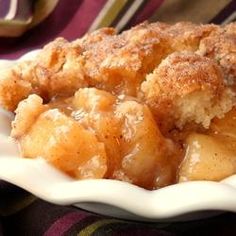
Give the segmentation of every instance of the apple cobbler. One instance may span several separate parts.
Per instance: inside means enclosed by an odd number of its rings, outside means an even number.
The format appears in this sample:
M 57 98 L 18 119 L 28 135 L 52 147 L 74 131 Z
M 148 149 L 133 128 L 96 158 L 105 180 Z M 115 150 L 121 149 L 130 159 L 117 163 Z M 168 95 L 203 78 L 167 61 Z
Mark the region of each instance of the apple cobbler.
M 13 67 L 0 71 L 0 105 L 7 110 L 15 112 L 11 135 L 19 144 L 22 156 L 28 158 L 41 157 L 63 172 L 76 179 L 104 178 L 122 180 L 149 189 L 155 189 L 179 182 L 195 180 L 205 180 L 218 181 L 236 173 L 236 46 L 236 23 L 223 26 L 213 25 L 198 25 L 188 22 L 182 22 L 172 25 L 157 22 L 150 24 L 145 22 L 119 34 L 112 28 L 105 28 L 98 30 L 72 42 L 59 38 L 45 46 L 34 59 L 16 63 Z

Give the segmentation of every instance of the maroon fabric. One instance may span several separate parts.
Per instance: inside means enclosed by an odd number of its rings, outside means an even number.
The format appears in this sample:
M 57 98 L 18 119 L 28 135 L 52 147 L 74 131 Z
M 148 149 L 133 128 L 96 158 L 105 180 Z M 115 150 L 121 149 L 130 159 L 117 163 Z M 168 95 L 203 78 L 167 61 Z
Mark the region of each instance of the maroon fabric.
M 81 210 L 71 206 L 60 206 L 51 204 L 38 199 L 27 206 L 13 214 L 0 217 L 0 235 L 19 236 L 43 236 L 41 235 L 50 236 L 71 236 L 75 235 L 77 236 L 80 231 L 93 224 L 102 220 L 110 220 L 110 217 L 106 217 Z M 126 221 L 113 219 L 111 223 L 103 225 L 95 230 L 92 236 L 105 236 L 109 235 L 116 236 L 125 236 L 138 235 L 142 236 L 151 235 L 169 236 L 182 235 L 197 235 L 232 236 L 236 235 L 236 214 L 230 213 L 226 213 L 207 219 L 187 222 L 171 223 L 146 223 Z M 6 184 L 0 181 L 0 199 L 2 201 L 13 196 L 12 192 L 5 191 L 4 188 L 8 185 L 17 191 L 14 195 L 15 199 L 27 194 L 27 193 L 11 185 Z M 8 206 L 10 207 L 12 203 L 8 201 Z M 0 214 L 3 212 L 0 206 Z
M 69 213 L 60 218 L 51 225 L 49 229 L 45 232 L 44 236 L 53 236 L 51 235 L 59 236 L 64 234 L 75 224 L 81 221 L 87 217 L 88 216 L 85 212 L 81 214 L 79 214 L 76 212 L 71 212 L 73 213 Z
M 45 44 L 57 37 L 64 37 L 69 40 L 71 40 L 81 36 L 85 33 L 96 16 L 104 5 L 107 0 L 69 0 L 69 6 L 67 0 L 60 0 L 56 8 L 53 12 L 43 23 L 31 30 L 21 37 L 17 38 L 9 39 L 4 38 L 0 39 L 0 58 L 10 59 L 14 59 L 19 57 L 28 51 L 42 47 Z
M 10 1 L 8 1 L 0 0 L 1 7 L 0 8 L 0 19 L 3 19 L 6 15 L 8 11 L 10 3 Z
M 148 1 L 148 2 L 144 7 L 143 9 L 139 9 L 141 10 L 132 18 L 130 23 L 128 24 L 126 28 L 128 28 L 133 25 L 135 25 L 141 22 L 146 20 L 151 16 L 153 15 L 156 10 L 157 9 L 159 8 L 164 1 L 165 0 L 151 0 L 153 1 Z
M 220 24 L 222 22 L 228 17 L 235 12 L 236 12 L 236 0 L 232 0 L 225 8 L 214 17 L 211 21 L 213 23 Z

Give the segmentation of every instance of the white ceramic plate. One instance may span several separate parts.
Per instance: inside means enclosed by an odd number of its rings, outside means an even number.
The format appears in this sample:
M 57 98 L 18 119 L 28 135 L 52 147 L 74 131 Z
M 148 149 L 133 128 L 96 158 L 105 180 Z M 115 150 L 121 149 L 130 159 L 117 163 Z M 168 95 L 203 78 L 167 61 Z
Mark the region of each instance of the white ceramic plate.
M 229 211 L 236 212 L 236 175 L 230 177 L 219 183 L 207 181 L 199 181 L 183 183 L 170 186 L 154 191 L 148 191 L 133 185 L 127 183 L 114 180 L 87 180 L 79 181 L 73 180 L 46 163 L 43 159 L 33 159 L 35 160 L 21 158 L 16 143 L 9 137 L 10 129 L 10 125 L 13 115 L 0 109 L 0 178 L 10 182 L 32 193 L 42 199 L 57 204 L 68 205 L 72 204 L 91 211 L 120 218 L 147 221 L 180 220 L 189 220 L 195 218 L 201 218 L 206 216 L 206 214 L 192 214 L 195 212 L 210 211 Z M 0 70 L 8 66 L 12 66 L 16 61 L 0 60 Z M 38 52 L 32 52 L 24 56 L 21 60 L 34 57 Z

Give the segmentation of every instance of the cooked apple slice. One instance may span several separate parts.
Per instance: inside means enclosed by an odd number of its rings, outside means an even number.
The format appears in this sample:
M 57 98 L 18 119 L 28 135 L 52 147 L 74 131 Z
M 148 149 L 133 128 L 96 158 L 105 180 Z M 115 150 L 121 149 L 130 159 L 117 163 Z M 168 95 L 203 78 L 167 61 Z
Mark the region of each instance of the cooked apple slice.
M 65 110 L 62 105 L 57 107 L 56 103 L 50 105 L 52 109 L 49 109 L 49 106 L 43 104 L 43 100 L 37 95 L 30 95 L 27 99 L 20 102 L 16 112 L 16 117 L 12 124 L 12 128 L 11 136 L 16 139 L 19 143 L 22 155 L 28 158 L 42 157 L 59 169 L 63 171 L 69 175 L 78 179 L 99 178 L 103 178 L 107 171 L 107 157 L 104 143 L 99 141 L 93 131 L 87 129 L 63 112 Z M 67 105 L 67 100 L 63 102 Z
M 229 137 L 236 138 L 236 108 L 234 107 L 231 111 L 225 114 L 224 118 L 220 119 L 216 118 L 212 121 L 210 128 L 210 132 L 211 132 L 216 135 L 224 135 Z
M 208 135 L 198 134 L 194 133 L 189 136 L 186 141 L 186 154 L 184 159 L 180 167 L 179 174 L 179 182 L 189 181 L 194 180 L 204 180 L 219 181 L 227 177 L 236 173 L 236 150 L 235 145 L 236 141 L 231 138 L 227 138 L 213 137 Z

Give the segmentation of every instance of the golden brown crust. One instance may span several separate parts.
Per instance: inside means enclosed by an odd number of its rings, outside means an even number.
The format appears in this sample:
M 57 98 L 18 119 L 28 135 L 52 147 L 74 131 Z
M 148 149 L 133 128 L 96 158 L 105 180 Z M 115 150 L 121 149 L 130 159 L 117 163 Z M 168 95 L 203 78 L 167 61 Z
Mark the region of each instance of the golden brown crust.
M 119 35 L 115 35 L 114 29 L 110 28 L 102 29 L 86 35 L 82 38 L 70 43 L 64 39 L 59 38 L 45 46 L 35 59 L 29 63 L 27 68 L 20 63 L 13 68 L 17 76 L 20 76 L 31 84 L 33 90 L 28 93 L 35 93 L 40 95 L 47 101 L 56 96 L 71 96 L 79 88 L 93 86 L 117 93 L 125 93 L 129 95 L 136 95 L 141 82 L 144 78 L 146 73 L 150 72 L 167 54 L 168 50 L 167 40 L 161 35 L 161 30 L 166 27 L 164 24 L 150 24 L 144 23 L 134 28 Z M 11 107 L 15 107 L 21 99 L 11 106 L 5 105 L 6 108 Z
M 82 66 L 83 61 L 81 60 L 80 56 L 82 49 L 79 47 L 75 47 L 64 39 L 59 38 L 54 41 L 46 46 L 44 48 L 39 54 L 36 60 L 33 64 L 32 69 L 32 76 L 36 82 L 35 87 L 39 92 L 44 97 L 48 96 L 49 99 L 55 96 L 69 96 L 73 94 L 78 88 L 87 86 L 88 85 L 84 77 Z
M 199 54 L 213 59 L 220 65 L 223 70 L 226 84 L 235 88 L 236 86 L 236 23 L 232 23 L 230 24 L 218 29 L 218 30 L 213 32 L 207 37 L 202 40 L 201 41 L 199 49 Z
M 170 41 L 170 45 L 173 49 L 173 51 L 183 51 L 181 50 L 195 51 L 197 50 L 201 39 L 205 38 L 207 36 L 218 28 L 218 26 L 212 24 L 200 25 L 195 24 L 190 22 L 179 22 L 175 24 L 166 29 L 165 32 L 167 34 Z
M 190 52 L 177 52 L 170 55 L 164 60 L 161 63 L 153 73 L 147 76 L 147 80 L 143 83 L 141 87 L 144 94 L 144 99 L 151 108 L 158 120 L 166 126 L 163 130 L 175 127 L 175 125 L 181 127 L 186 123 L 191 122 L 202 123 L 204 127 L 209 125 L 205 118 L 200 116 L 205 114 L 200 114 L 200 110 L 196 110 L 198 105 L 206 112 L 205 117 L 213 118 L 213 117 L 218 115 L 213 107 L 220 102 L 225 91 L 221 70 L 213 60 L 206 58 Z M 202 99 L 204 102 L 204 96 L 206 101 L 202 104 Z M 224 109 L 223 111 L 218 111 L 225 113 Z M 232 105 L 229 104 L 230 109 Z
M 224 74 L 228 82 L 235 80 L 235 33 L 235 24 L 231 24 L 221 29 L 215 25 L 198 25 L 188 22 L 182 22 L 171 25 L 159 22 L 150 24 L 145 22 L 118 35 L 113 28 L 104 28 L 85 35 L 85 36 L 70 43 L 66 39 L 59 38 L 45 46 L 35 59 L 31 61 L 18 63 L 7 75 L 2 75 L 0 79 L 0 104 L 7 109 L 14 110 L 19 102 L 30 94 L 33 93 L 40 95 L 47 103 L 52 97 L 69 96 L 73 95 L 77 89 L 85 87 L 94 87 L 108 91 L 117 94 L 124 94 L 134 96 L 138 96 L 140 89 L 140 85 L 145 78 L 146 74 L 150 73 L 167 55 L 176 51 L 196 51 L 201 43 L 199 54 L 205 54 L 212 58 L 216 59 L 220 56 L 220 64 L 224 70 Z M 16 94 L 8 92 L 5 99 L 2 94 L 6 92 L 10 88 L 14 88 Z
M 155 85 L 158 86 L 158 94 L 171 98 L 182 96 L 199 90 L 211 88 L 213 92 L 221 91 L 223 88 L 223 83 L 222 74 L 220 68 L 212 60 L 197 55 L 197 54 L 189 52 L 177 52 L 172 54 L 171 54 L 164 60 L 161 63 L 153 72 L 152 76 L 156 76 L 155 81 Z M 152 91 L 148 96 L 149 97 L 157 95 L 157 90 Z M 145 87 L 145 81 L 143 85 Z M 151 88 L 155 88 L 152 85 Z
M 20 74 L 17 72 L 11 69 L 7 69 L 3 71 L 1 71 L 0 78 L 0 106 L 10 111 L 14 111 L 21 100 L 25 99 L 32 90 L 31 83 L 21 78 Z
M 108 37 L 116 34 L 116 30 L 113 28 L 109 27 L 107 28 L 102 28 L 90 33 L 85 34 L 82 38 L 77 39 L 72 42 L 73 46 L 76 47 L 81 47 L 83 51 L 89 50 L 94 44 L 99 42 L 103 40 Z
M 144 78 L 145 74 L 149 72 L 160 62 L 163 57 L 165 57 L 168 51 L 168 47 L 166 39 L 162 36 L 160 28 L 149 25 L 146 22 L 140 25 L 122 33 L 122 34 L 104 38 L 104 39 L 91 47 L 91 50 L 85 51 L 83 54 L 85 60 L 85 64 L 84 66 L 86 74 L 90 79 L 91 85 L 99 88 L 118 93 L 124 93 L 130 95 L 135 95 L 139 87 L 140 83 Z
M 25 62 L 26 61 L 20 62 L 12 68 L 6 71 L 2 71 L 0 79 L 0 104 L 5 108 L 11 111 L 15 109 L 18 103 L 32 93 L 38 94 L 43 97 L 45 101 L 48 101 L 55 96 L 71 96 L 78 88 L 87 86 L 88 85 L 84 77 L 82 69 L 82 61 L 79 56 L 81 52 L 81 48 L 72 46 L 69 42 L 62 38 L 58 38 L 44 47 L 34 60 Z M 6 91 L 9 96 L 5 97 Z

